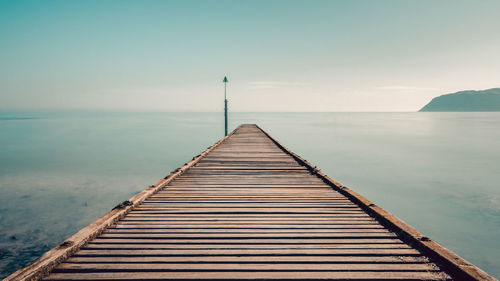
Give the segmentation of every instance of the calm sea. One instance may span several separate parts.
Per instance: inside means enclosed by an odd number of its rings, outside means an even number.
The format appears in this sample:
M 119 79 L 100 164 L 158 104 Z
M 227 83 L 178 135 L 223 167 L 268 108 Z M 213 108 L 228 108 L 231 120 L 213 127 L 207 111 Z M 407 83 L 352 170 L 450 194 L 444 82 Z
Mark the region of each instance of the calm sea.
M 498 278 L 500 272 L 500 113 L 232 113 L 230 117 L 232 129 L 241 123 L 256 123 L 292 150 L 319 167 L 330 176 L 360 193 L 432 238 Z M 131 197 L 186 162 L 222 137 L 223 129 L 222 114 L 214 113 L 58 113 L 36 112 L 1 112 L 0 117 L 0 278 L 32 262 L 46 251 L 108 211 L 118 203 Z

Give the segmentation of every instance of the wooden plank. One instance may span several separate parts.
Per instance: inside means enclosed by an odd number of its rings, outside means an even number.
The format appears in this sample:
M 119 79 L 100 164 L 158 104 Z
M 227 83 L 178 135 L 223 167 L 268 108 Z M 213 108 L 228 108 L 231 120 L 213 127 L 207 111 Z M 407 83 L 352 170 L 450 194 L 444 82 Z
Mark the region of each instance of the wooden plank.
M 303 227 L 304 228 L 181 228 L 110 228 L 106 229 L 106 233 L 113 234 L 140 234 L 144 233 L 151 234 L 165 234 L 186 233 L 184 234 L 193 233 L 216 233 L 225 234 L 229 233 L 233 234 L 246 233 L 267 233 L 271 234 L 288 233 L 313 233 L 315 234 L 320 233 L 331 234 L 344 233 L 347 235 L 355 233 L 390 233 L 389 231 L 383 228 L 360 229 L 330 228 L 315 228 L 315 229 Z
M 74 255 L 77 256 L 160 256 L 190 256 L 197 255 L 201 256 L 232 255 L 271 255 L 275 256 L 290 255 L 314 255 L 353 256 L 395 256 L 412 255 L 410 256 L 421 255 L 418 251 L 414 249 L 355 249 L 269 249 L 209 249 L 211 250 L 197 249 L 182 250 L 180 249 L 135 249 L 131 248 L 113 249 L 104 249 L 96 250 L 83 248 Z
M 405 264 L 428 263 L 429 261 L 425 256 L 343 256 L 255 256 L 240 256 L 236 255 L 234 256 L 145 256 L 122 256 L 104 257 L 82 256 L 75 256 L 68 259 L 67 262 L 92 263 L 173 263 L 178 262 L 187 263 L 239 263 L 243 264 L 248 263 L 264 263 L 269 264 L 282 263 L 308 263 L 321 264 L 330 263 L 353 264 L 388 264 L 401 263 Z
M 175 223 L 157 224 L 139 224 L 123 223 L 123 222 L 112 228 L 117 229 L 183 229 L 187 228 L 194 229 L 207 229 L 211 228 L 218 229 L 222 228 L 227 229 L 386 229 L 380 225 L 375 223 L 369 224 L 344 224 L 340 225 L 336 224 L 280 224 L 255 224 L 251 225 L 247 223 L 218 223 L 214 224 L 198 223 L 174 224 Z
M 351 216 L 339 215 L 323 217 L 305 216 L 287 216 L 265 215 L 258 215 L 236 216 L 238 217 L 222 215 L 211 217 L 178 215 L 162 216 L 134 216 L 130 215 L 120 221 L 123 222 L 142 222 L 140 221 L 148 222 L 153 221 L 183 223 L 208 222 L 227 222 L 250 223 L 270 223 L 275 224 L 295 222 L 301 224 L 314 223 L 345 224 L 346 222 L 353 223 L 377 223 L 374 219 L 368 216 L 364 216 L 360 217 L 356 216 Z
M 349 238 L 354 239 L 361 238 L 366 239 L 370 238 L 374 239 L 378 238 L 395 237 L 397 236 L 391 232 L 359 233 L 337 233 L 331 232 L 327 233 L 315 232 L 297 232 L 275 233 L 225 233 L 227 234 L 219 233 L 162 233 L 155 234 L 147 233 L 142 234 L 122 233 L 110 232 L 106 231 L 99 236 L 103 238 L 145 238 L 152 239 L 176 238 L 178 239 L 197 238 L 228 239 L 254 238 L 271 239 L 277 239 L 275 238 L 288 239 L 301 238 L 306 239 L 329 238 Z
M 302 271 L 373 271 L 438 271 L 435 266 L 429 263 L 423 263 L 407 264 L 403 263 L 381 264 L 330 264 L 326 263 L 316 264 L 307 263 L 281 264 L 245 263 L 246 264 L 224 263 L 177 263 L 159 264 L 155 263 L 139 264 L 109 263 L 64 263 L 58 267 L 56 272 L 102 272 L 125 271 L 181 271 L 189 270 L 200 271 L 198 270 L 213 271 L 246 270 L 259 271 L 297 271 L 298 267 Z
M 112 249 L 180 249 L 184 250 L 193 249 L 213 250 L 214 249 L 412 249 L 409 245 L 403 243 L 389 244 L 372 243 L 344 244 L 307 244 L 303 243 L 299 244 L 235 244 L 228 243 L 208 244 L 187 244 L 177 243 L 173 244 L 157 243 L 111 243 L 108 242 L 104 243 L 90 243 L 85 246 L 85 249 L 89 250 Z
M 91 272 L 83 274 L 79 273 L 52 273 L 46 280 L 148 280 L 178 280 L 187 279 L 192 280 L 207 279 L 222 280 L 220 279 L 266 280 L 274 279 L 289 280 L 293 279 L 298 280 L 309 280 L 313 279 L 330 280 L 364 280 L 368 279 L 389 280 L 400 280 L 404 279 L 411 280 L 449 280 L 441 274 L 432 272 L 414 272 L 384 271 L 379 272 L 375 271 L 362 272 L 340 271 L 273 271 L 269 272 L 257 271 L 238 271 L 219 272 L 167 272 L 105 272 L 99 273 Z
M 298 238 L 294 239 L 260 239 L 256 238 L 244 239 L 206 239 L 202 238 L 198 239 L 147 239 L 143 238 L 139 239 L 112 239 L 99 237 L 94 239 L 87 245 L 100 243 L 104 244 L 115 243 L 124 243 L 129 244 L 136 243 L 147 244 L 145 243 L 158 244 L 208 244 L 212 245 L 221 244 L 234 244 L 232 245 L 241 244 L 247 245 L 258 244 L 264 244 L 268 245 L 272 244 L 287 245 L 312 245 L 316 244 L 329 245 L 338 245 L 342 244 L 346 245 L 361 244 L 389 244 L 393 245 L 406 244 L 397 238 L 395 237 L 390 237 L 382 239 L 351 239 L 347 238 L 335 239 L 302 239 Z
M 241 201 L 233 203 L 234 202 L 225 202 L 216 200 L 218 201 L 207 202 L 199 201 L 190 202 L 188 201 L 174 202 L 176 201 L 162 201 L 160 206 L 157 202 L 152 201 L 144 202 L 137 208 L 166 208 L 165 205 L 169 207 L 185 206 L 201 208 L 204 207 L 220 206 L 227 207 L 236 207 L 234 208 L 243 207 L 280 207 L 290 207 L 327 208 L 331 207 L 336 208 L 352 208 L 361 209 L 357 206 L 348 201 L 340 202 L 341 203 L 335 202 L 314 201 L 310 202 L 288 202 L 290 201 L 277 202 L 274 200 L 270 202 L 256 202 L 248 201 L 250 202 Z

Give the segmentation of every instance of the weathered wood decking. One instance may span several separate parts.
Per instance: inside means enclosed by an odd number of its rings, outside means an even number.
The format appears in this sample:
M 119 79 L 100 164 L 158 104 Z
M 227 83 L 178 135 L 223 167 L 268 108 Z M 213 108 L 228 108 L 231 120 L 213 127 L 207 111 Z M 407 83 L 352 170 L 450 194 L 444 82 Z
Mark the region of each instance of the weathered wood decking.
M 18 280 L 45 276 L 45 280 L 109 280 L 208 279 L 354 279 L 359 280 L 384 279 L 437 280 L 449 279 L 494 280 L 494 278 L 432 241 L 354 192 L 324 175 L 305 161 L 282 146 L 255 125 L 242 125 L 231 134 L 171 175 L 111 212 L 49 252 L 34 264 L 11 275 L 7 280 Z

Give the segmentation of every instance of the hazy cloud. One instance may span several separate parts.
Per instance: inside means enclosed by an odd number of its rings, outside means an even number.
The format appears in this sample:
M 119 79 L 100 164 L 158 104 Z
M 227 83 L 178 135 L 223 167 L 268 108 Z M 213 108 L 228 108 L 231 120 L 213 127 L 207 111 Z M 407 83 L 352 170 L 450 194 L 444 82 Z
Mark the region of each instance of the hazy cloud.
M 420 87 L 408 86 L 394 85 L 390 85 L 392 86 L 387 86 L 375 87 L 376 90 L 380 90 L 397 91 L 434 91 L 439 90 L 441 89 L 429 87 Z
M 249 83 L 251 89 L 268 89 L 281 88 L 296 87 L 308 85 L 306 83 L 296 82 L 275 81 L 257 81 Z

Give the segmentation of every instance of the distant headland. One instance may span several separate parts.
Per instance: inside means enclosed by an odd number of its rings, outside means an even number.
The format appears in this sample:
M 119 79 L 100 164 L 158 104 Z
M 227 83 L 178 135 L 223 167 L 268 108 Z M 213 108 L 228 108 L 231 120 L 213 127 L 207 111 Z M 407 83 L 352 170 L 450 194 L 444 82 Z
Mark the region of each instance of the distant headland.
M 443 95 L 433 98 L 429 103 L 419 110 L 421 112 L 485 112 L 500 111 L 500 88 L 494 88 L 492 89 L 478 91 L 470 90 Z

